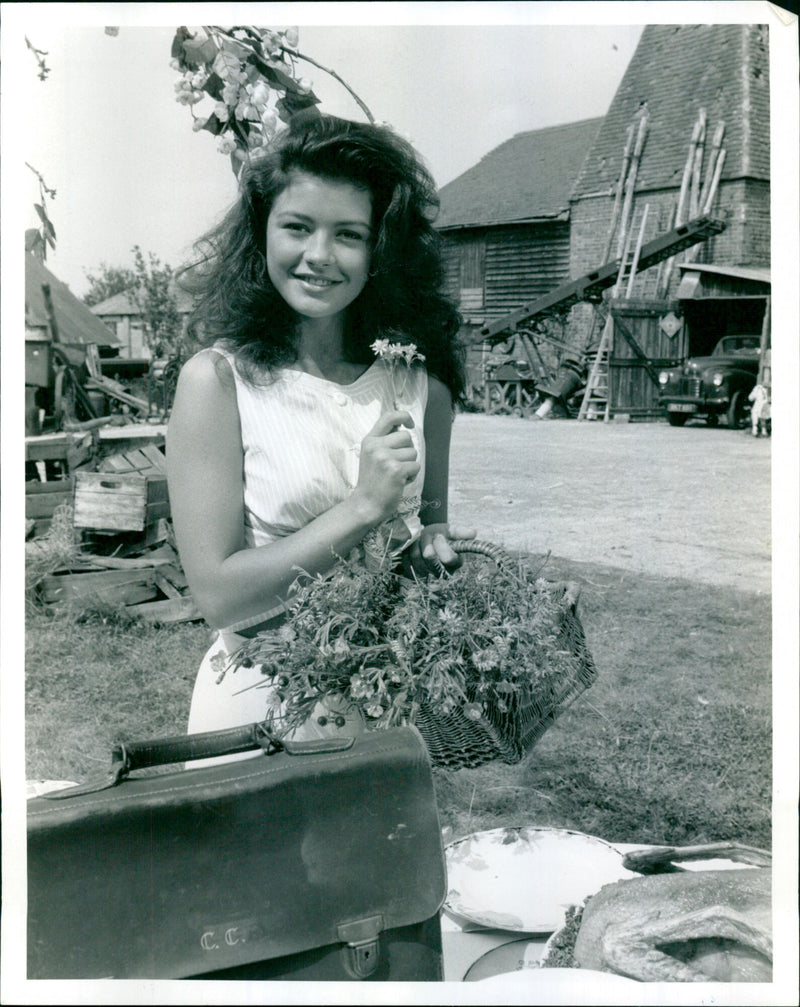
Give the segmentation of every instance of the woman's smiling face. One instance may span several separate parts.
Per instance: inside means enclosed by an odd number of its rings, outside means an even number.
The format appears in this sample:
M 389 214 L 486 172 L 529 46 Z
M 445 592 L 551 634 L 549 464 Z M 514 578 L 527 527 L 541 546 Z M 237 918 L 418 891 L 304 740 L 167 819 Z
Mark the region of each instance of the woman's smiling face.
M 266 250 L 268 274 L 281 296 L 299 315 L 310 318 L 328 318 L 341 314 L 360 294 L 368 280 L 372 237 L 372 197 L 370 193 L 347 182 L 328 179 L 302 172 L 295 172 L 286 188 L 276 197 L 267 220 Z

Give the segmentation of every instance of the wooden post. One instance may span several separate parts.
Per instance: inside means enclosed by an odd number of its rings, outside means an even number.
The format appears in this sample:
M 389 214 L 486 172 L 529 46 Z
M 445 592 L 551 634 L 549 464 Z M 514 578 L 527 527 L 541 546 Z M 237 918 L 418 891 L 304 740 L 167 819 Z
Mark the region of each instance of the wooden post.
M 627 181 L 617 248 L 617 258 L 623 254 L 627 231 L 633 202 L 639 163 L 644 145 L 648 124 L 648 118 L 646 112 L 640 120 L 639 126 Z
M 702 212 L 705 216 L 710 212 L 717 190 L 721 176 L 722 170 L 726 155 L 725 149 L 721 149 L 718 154 L 714 170 L 713 176 Z
M 767 295 L 762 326 L 760 345 L 760 354 L 758 376 L 757 380 L 759 384 L 763 384 L 764 374 L 767 358 L 768 345 L 770 341 L 771 323 L 771 298 Z M 770 376 L 770 385 L 771 383 L 771 374 Z
M 616 191 L 611 223 L 603 258 L 603 262 L 608 261 L 611 251 L 614 236 L 619 222 L 620 212 L 625 183 L 628 173 L 631 156 L 631 149 L 633 144 L 634 126 L 632 122 L 628 127 L 625 147 L 622 159 L 622 163 Z
M 678 227 L 686 222 L 687 216 L 686 209 L 688 201 L 689 188 L 695 156 L 695 152 L 700 132 L 700 124 L 699 120 L 694 123 L 677 203 L 675 215 L 674 226 Z M 675 256 L 670 256 L 664 268 L 663 281 L 663 291 L 665 296 L 668 291 L 675 260 Z
M 645 204 L 643 213 L 630 271 L 628 278 L 626 293 L 626 298 L 630 298 L 638 264 L 649 210 L 649 204 Z
M 41 287 L 45 304 L 49 324 L 51 331 L 52 340 L 54 344 L 59 342 L 59 331 L 52 298 L 50 284 L 44 282 Z
M 690 206 L 691 217 L 694 218 L 698 215 L 700 206 L 700 183 L 705 143 L 706 119 L 706 109 L 700 109 L 699 116 L 700 129 L 694 155 L 694 162 L 692 172 Z
M 715 169 L 721 147 L 725 129 L 725 122 L 718 122 L 711 145 L 707 169 L 699 201 L 699 205 L 701 212 L 705 213 L 705 207 L 710 197 Z

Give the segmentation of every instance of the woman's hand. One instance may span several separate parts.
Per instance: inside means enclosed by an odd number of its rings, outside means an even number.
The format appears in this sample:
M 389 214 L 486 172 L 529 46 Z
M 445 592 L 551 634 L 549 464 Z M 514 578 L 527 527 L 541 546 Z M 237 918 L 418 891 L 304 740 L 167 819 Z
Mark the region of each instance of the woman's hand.
M 475 538 L 475 531 L 452 531 L 447 523 L 438 523 L 424 526 L 419 539 L 410 547 L 408 559 L 414 572 L 419 576 L 425 577 L 431 573 L 438 574 L 442 573 L 442 567 L 450 573 L 462 565 L 463 559 L 451 546 L 451 541 Z
M 411 415 L 404 411 L 393 411 L 383 414 L 361 444 L 359 474 L 353 497 L 354 503 L 361 508 L 369 521 L 376 525 L 388 519 L 396 513 L 406 485 L 414 480 L 420 471 L 417 452 L 408 429 L 415 425 Z

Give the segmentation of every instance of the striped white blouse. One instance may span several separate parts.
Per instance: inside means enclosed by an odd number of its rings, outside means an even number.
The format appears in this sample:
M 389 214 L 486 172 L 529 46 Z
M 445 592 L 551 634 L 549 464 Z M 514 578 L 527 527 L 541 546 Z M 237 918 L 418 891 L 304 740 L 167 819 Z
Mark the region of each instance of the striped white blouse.
M 351 384 L 343 385 L 298 370 L 282 369 L 259 384 L 251 384 L 240 376 L 230 352 L 216 348 L 231 364 L 234 375 L 244 454 L 244 480 L 245 540 L 248 548 L 263 545 L 296 531 L 350 495 L 358 480 L 360 443 L 384 412 L 397 408 L 410 412 L 415 424 L 411 434 L 421 467 L 420 473 L 403 495 L 416 501 L 414 510 L 403 518 L 413 540 L 421 531 L 418 513 L 425 466 L 423 426 L 428 390 L 427 373 L 423 366 L 399 364 L 394 383 L 387 363 L 379 358 Z M 257 624 L 283 611 L 282 603 L 273 609 L 230 626 L 223 632 L 234 632 Z

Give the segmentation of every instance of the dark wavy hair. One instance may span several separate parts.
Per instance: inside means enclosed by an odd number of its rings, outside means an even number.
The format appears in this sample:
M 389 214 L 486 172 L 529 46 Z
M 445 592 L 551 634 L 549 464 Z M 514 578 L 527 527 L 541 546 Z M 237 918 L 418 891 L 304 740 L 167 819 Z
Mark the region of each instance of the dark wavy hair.
M 270 281 L 266 264 L 266 222 L 274 201 L 290 182 L 294 172 L 304 172 L 337 181 L 345 181 L 372 193 L 374 231 L 369 280 L 346 314 L 344 353 L 350 362 L 369 363 L 375 357 L 369 347 L 376 338 L 415 343 L 426 359 L 426 368 L 449 388 L 456 402 L 464 392 L 463 351 L 458 339 L 460 317 L 444 293 L 439 236 L 431 224 L 439 203 L 434 181 L 410 144 L 386 127 L 352 122 L 324 115 L 294 122 L 280 134 L 266 154 L 242 168 L 238 200 L 218 225 L 195 245 L 196 260 L 180 272 L 180 283 L 196 297 L 187 332 L 195 345 L 206 346 L 219 341 L 234 353 L 240 373 L 250 378 L 296 360 L 298 318 Z

